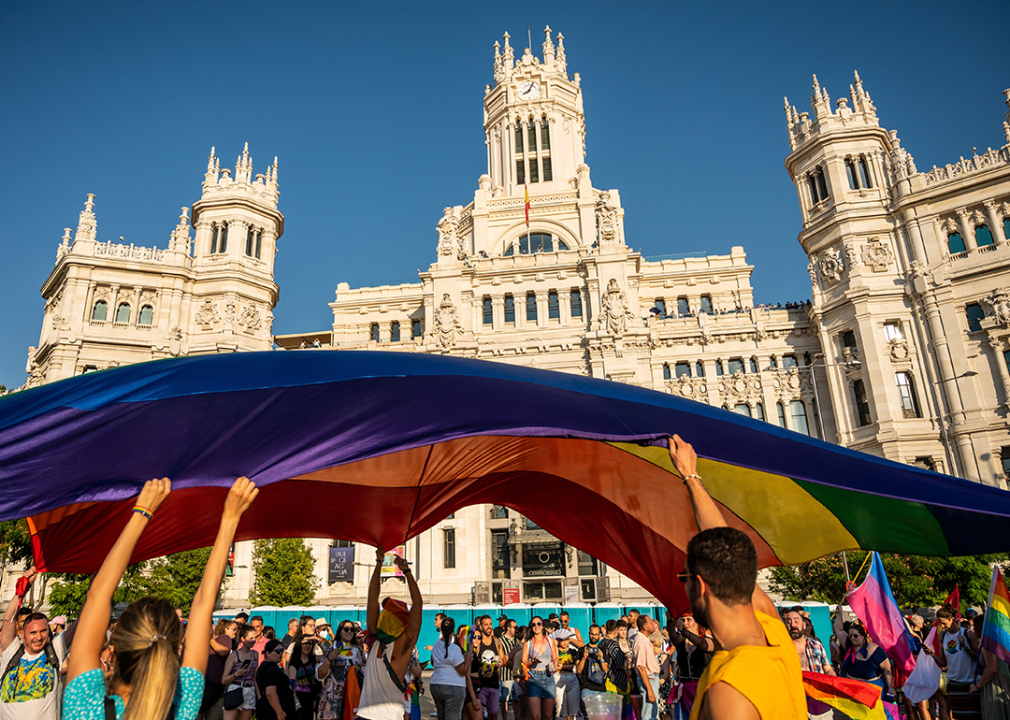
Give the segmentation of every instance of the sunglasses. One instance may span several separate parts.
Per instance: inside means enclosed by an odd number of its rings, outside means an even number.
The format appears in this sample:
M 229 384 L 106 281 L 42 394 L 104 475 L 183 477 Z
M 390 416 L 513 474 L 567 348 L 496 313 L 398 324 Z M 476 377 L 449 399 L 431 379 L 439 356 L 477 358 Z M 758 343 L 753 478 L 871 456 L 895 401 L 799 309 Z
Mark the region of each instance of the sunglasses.
M 341 632 L 353 632 L 355 629 L 351 626 L 346 626 L 342 628 L 341 627 Z
M 541 627 L 543 623 L 537 622 L 534 623 L 531 623 L 531 627 Z

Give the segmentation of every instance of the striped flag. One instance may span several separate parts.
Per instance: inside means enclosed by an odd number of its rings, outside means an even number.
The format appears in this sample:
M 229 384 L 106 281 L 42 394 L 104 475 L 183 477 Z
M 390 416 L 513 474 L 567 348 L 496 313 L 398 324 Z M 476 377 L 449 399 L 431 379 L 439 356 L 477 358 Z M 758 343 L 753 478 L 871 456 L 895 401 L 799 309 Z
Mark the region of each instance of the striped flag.
M 988 608 L 985 616 L 982 634 L 982 647 L 990 651 L 998 658 L 1006 662 L 1010 662 L 1010 594 L 998 566 L 994 565 L 988 602 Z
M 941 675 L 941 670 L 932 657 L 920 649 L 914 670 L 905 681 L 902 687 L 903 693 L 914 704 L 930 698 L 935 694 L 940 685 Z M 937 622 L 935 620 L 929 633 L 924 641 L 924 645 L 933 649 L 934 654 L 939 655 L 943 654 L 943 649 Z M 956 614 L 955 619 L 960 620 L 959 586 L 956 586 L 947 599 L 945 604 L 951 605 Z
M 528 186 L 524 184 L 525 196 L 525 223 L 527 228 L 529 228 L 529 218 L 530 204 L 530 200 L 528 192 Z
M 889 720 L 895 716 L 882 700 L 880 687 L 864 681 L 805 671 L 802 673 L 804 690 L 806 695 L 842 712 L 854 720 Z
M 915 659 L 913 653 L 914 644 L 889 585 L 886 574 L 878 553 L 874 551 L 870 570 L 863 584 L 847 595 L 847 600 L 854 613 L 862 620 L 871 639 L 884 650 L 888 657 L 907 675 L 911 673 L 915 665 Z

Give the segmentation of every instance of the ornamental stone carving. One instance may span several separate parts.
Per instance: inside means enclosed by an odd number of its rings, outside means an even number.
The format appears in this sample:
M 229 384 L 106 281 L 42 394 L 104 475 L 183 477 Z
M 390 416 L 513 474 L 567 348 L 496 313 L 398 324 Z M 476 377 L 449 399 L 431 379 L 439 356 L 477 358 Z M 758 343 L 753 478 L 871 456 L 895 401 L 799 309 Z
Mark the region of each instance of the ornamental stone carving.
M 607 289 L 602 298 L 602 306 L 603 326 L 609 332 L 619 337 L 625 333 L 628 327 L 628 321 L 635 317 L 629 308 L 626 293 L 620 289 L 616 280 L 612 278 L 608 284 Z
M 927 275 L 929 271 L 924 263 L 918 260 L 913 260 L 910 264 L 909 269 L 906 274 L 907 280 L 913 280 Z
M 244 309 L 239 319 L 239 324 L 244 326 L 248 332 L 252 332 L 259 329 L 261 325 L 261 320 L 259 311 L 254 305 L 247 305 Z
M 747 375 L 738 370 L 729 376 L 723 376 L 719 382 L 719 388 L 722 403 L 728 407 L 732 407 L 738 404 L 749 404 L 761 401 L 761 381 L 756 375 Z
M 908 360 L 910 353 L 907 341 L 903 338 L 894 338 L 888 341 L 888 354 L 892 362 L 904 362 Z
M 598 241 L 601 246 L 618 245 L 622 244 L 619 231 L 618 210 L 616 205 L 612 202 L 610 194 L 603 190 L 596 201 L 596 213 L 598 236 Z
M 863 263 L 869 267 L 875 272 L 886 272 L 888 268 L 894 261 L 893 255 L 889 247 L 878 237 L 874 237 L 869 239 L 863 247 L 862 258 Z
M 445 207 L 444 215 L 437 225 L 437 230 L 439 238 L 438 253 L 440 257 L 455 257 L 461 260 L 466 257 L 463 242 L 458 233 L 459 225 L 459 220 L 452 207 Z
M 772 382 L 775 394 L 778 400 L 784 403 L 788 403 L 802 398 L 805 392 L 812 390 L 809 377 L 801 374 L 797 368 L 781 369 L 775 373 Z
M 217 305 L 209 299 L 204 301 L 203 305 L 198 310 L 196 316 L 196 322 L 205 329 L 209 329 L 220 321 L 220 316 L 218 312 Z
M 841 280 L 844 270 L 844 263 L 840 252 L 836 250 L 828 250 L 822 256 L 818 264 L 819 271 L 822 278 L 829 281 L 836 282 Z
M 433 324 L 433 333 L 438 346 L 444 349 L 449 349 L 456 345 L 458 337 L 463 334 L 463 327 L 458 317 L 455 305 L 451 301 L 449 294 L 445 293 L 439 307 L 434 315 Z
M 987 316 L 993 318 L 997 324 L 1003 327 L 1010 327 L 1010 289 L 1006 288 L 1000 288 L 992 291 L 989 295 L 981 299 L 987 310 Z
M 695 378 L 683 375 L 678 378 L 672 380 L 666 381 L 666 386 L 672 394 L 676 394 L 682 397 L 703 402 L 707 402 L 708 388 L 705 378 Z

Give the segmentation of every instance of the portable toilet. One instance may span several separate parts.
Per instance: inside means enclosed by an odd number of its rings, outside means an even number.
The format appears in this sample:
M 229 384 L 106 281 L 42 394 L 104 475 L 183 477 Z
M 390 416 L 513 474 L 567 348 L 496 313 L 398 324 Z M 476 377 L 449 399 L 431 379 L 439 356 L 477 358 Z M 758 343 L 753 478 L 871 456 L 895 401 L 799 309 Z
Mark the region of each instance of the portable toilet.
M 532 616 L 541 616 L 546 623 L 550 614 L 560 614 L 562 608 L 560 604 L 551 602 L 543 602 L 541 603 L 536 603 L 532 605 Z
M 332 607 L 317 605 L 305 608 L 304 614 L 311 615 L 316 621 L 317 629 L 320 624 L 318 620 L 322 619 L 332 627 L 334 624 L 333 618 L 331 616 Z M 278 635 L 278 639 L 284 636 Z
M 212 612 L 212 620 L 214 624 L 223 619 L 229 620 L 233 620 L 236 615 L 240 612 L 245 612 L 250 615 L 249 611 L 237 608 L 232 609 L 219 610 Z
M 810 601 L 796 602 L 781 601 L 776 603 L 777 608 L 780 612 L 784 609 L 798 606 L 808 613 L 813 624 L 815 634 L 826 648 L 833 633 L 830 606 L 826 603 Z
M 330 609 L 331 622 L 335 631 L 339 624 L 346 620 L 353 622 L 359 622 L 363 627 L 365 623 L 365 611 L 360 607 L 353 605 L 340 605 Z
M 457 630 L 463 625 L 472 625 L 474 615 L 473 606 L 462 604 L 452 604 L 444 607 L 443 612 L 454 620 Z
M 417 644 L 417 648 L 422 661 L 427 660 L 430 653 L 430 648 L 440 639 L 440 634 L 434 623 L 436 615 L 444 612 L 443 606 L 439 605 L 424 605 L 422 612 L 422 622 Z
M 633 604 L 625 605 L 623 614 L 627 614 L 633 610 L 637 610 L 640 615 L 644 615 L 651 618 L 655 616 L 655 604 L 651 603 L 637 603 Z
M 276 628 L 276 620 L 278 609 L 276 606 L 259 606 L 248 610 L 250 619 L 255 616 L 262 616 L 264 626 L 271 626 Z
M 484 615 L 489 615 L 492 620 L 492 628 L 497 628 L 498 624 L 498 619 L 503 613 L 503 605 L 492 603 L 474 605 L 473 612 L 474 618 Z
M 570 628 L 578 629 L 584 642 L 588 642 L 589 632 L 589 628 L 593 623 L 592 606 L 586 603 L 579 603 L 566 604 L 563 609 L 569 614 Z
M 517 627 L 527 626 L 533 614 L 533 610 L 531 605 L 524 603 L 513 603 L 503 607 L 502 613 L 517 623 Z
M 597 603 L 594 608 L 595 623 L 603 627 L 610 620 L 619 620 L 624 613 L 624 607 L 621 603 L 611 602 L 606 602 L 602 603 Z
M 661 629 L 665 628 L 667 624 L 667 608 L 661 604 L 654 606 L 654 616 L 659 624 Z
M 279 609 L 276 614 L 276 620 L 274 626 L 278 639 L 282 638 L 287 632 L 287 625 L 289 620 L 293 618 L 300 621 L 301 616 L 308 613 L 306 608 L 302 606 L 286 606 Z

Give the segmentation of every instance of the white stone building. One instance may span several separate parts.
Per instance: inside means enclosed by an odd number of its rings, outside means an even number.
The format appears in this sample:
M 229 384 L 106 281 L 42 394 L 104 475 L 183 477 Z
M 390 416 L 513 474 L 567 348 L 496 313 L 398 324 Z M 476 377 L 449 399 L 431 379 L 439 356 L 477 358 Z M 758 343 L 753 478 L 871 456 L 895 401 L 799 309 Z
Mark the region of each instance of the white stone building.
M 643 258 L 626 235 L 619 190 L 594 188 L 585 158 L 586 122 L 579 73 L 569 74 L 562 36 L 546 30 L 541 59 L 528 49 L 516 60 L 508 35 L 495 48 L 493 82 L 484 89 L 487 165 L 468 204 L 447 206 L 433 233 L 435 262 L 412 283 L 361 288 L 338 284 L 331 329 L 271 337 L 271 310 L 278 299 L 272 264 L 284 217 L 277 210 L 277 163 L 254 180 L 247 150 L 239 159 L 233 179 L 212 154 L 200 201 L 193 206 L 194 243 L 185 209 L 166 251 L 98 242 L 90 196 L 73 242 L 67 229 L 53 271 L 41 290 L 47 302 L 40 345 L 29 352 L 30 385 L 115 365 L 171 355 L 267 349 L 320 352 L 359 349 L 450 354 L 588 375 L 682 395 L 901 462 L 916 463 L 1005 488 L 1003 456 L 1010 463 L 1008 344 L 1010 336 L 1010 126 L 1004 123 L 1008 146 L 920 174 L 894 132 L 880 128 L 873 104 L 858 79 L 834 111 L 815 78 L 812 117 L 786 104 L 791 151 L 785 164 L 797 187 L 803 219 L 799 240 L 810 258 L 812 304 L 753 308 L 751 271 L 742 247 L 720 256 Z M 497 602 L 518 589 L 522 601 L 647 599 L 641 587 L 503 508 L 485 505 L 463 509 L 405 545 L 429 602 Z M 329 540 L 311 540 L 324 584 L 317 600 L 326 604 L 360 603 L 365 595 L 373 552 L 361 548 L 352 582 L 326 583 Z M 251 543 L 240 543 L 227 602 L 242 605 L 251 580 Z

